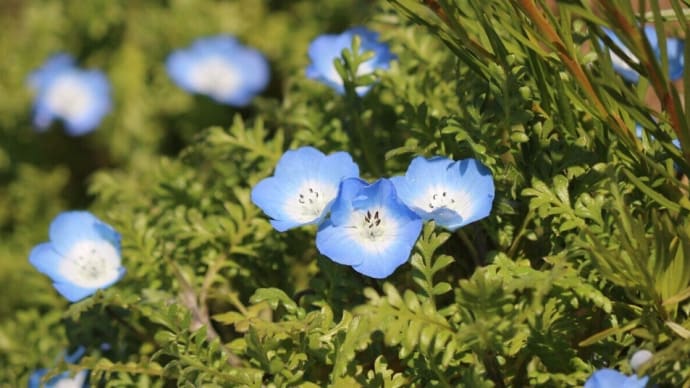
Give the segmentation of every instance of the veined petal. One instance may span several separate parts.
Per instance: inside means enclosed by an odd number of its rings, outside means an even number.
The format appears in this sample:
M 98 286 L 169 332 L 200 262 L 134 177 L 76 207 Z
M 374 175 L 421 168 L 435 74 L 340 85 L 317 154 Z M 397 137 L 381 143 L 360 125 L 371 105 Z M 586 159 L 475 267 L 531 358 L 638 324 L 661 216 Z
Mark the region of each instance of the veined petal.
M 320 228 L 316 238 L 317 248 L 322 254 L 339 263 L 353 266 L 356 271 L 374 278 L 383 278 L 389 275 L 409 258 L 410 253 L 421 231 L 422 220 L 398 199 L 393 184 L 385 179 L 381 179 L 370 185 L 358 178 L 348 178 L 341 183 L 339 196 L 332 208 L 332 218 Z
M 341 180 L 350 176 L 358 176 L 359 170 L 348 153 L 338 152 L 327 156 L 312 147 L 303 147 L 296 150 L 289 150 L 282 156 L 276 168 L 274 176 L 266 178 L 258 183 L 252 190 L 251 196 L 252 202 L 262 209 L 272 219 L 271 223 L 278 231 L 284 231 L 294 227 L 322 222 L 329 210 L 338 193 L 338 186 Z
M 454 230 L 462 226 L 488 216 L 491 210 L 495 191 L 493 179 L 489 170 L 474 159 L 467 159 L 456 162 L 446 158 L 436 157 L 427 160 L 422 157 L 417 157 L 411 163 L 405 176 L 391 178 L 402 201 L 423 219 L 427 220 L 434 219 L 437 224 L 450 230 Z

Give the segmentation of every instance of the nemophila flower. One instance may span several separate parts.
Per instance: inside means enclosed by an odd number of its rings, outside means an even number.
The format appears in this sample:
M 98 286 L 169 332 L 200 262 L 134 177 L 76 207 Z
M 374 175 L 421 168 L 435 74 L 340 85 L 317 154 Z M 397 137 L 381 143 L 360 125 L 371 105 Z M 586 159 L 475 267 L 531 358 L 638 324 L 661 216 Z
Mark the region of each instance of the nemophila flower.
M 671 80 L 676 80 L 682 77 L 684 70 L 684 41 L 676 38 L 666 37 L 666 46 L 669 66 L 668 71 Z M 639 73 L 633 69 L 620 57 L 615 52 L 610 51 L 611 60 L 614 70 L 629 82 L 636 83 L 639 79 Z M 645 26 L 644 31 L 646 38 L 649 42 L 657 59 L 661 57 L 661 51 L 659 47 L 659 41 L 654 26 Z M 627 57 L 631 59 L 633 63 L 639 63 L 639 59 L 626 47 L 618 36 L 614 34 L 611 30 L 604 28 L 603 30 L 613 43 L 617 45 Z
M 89 371 L 81 371 L 72 376 L 71 376 L 69 372 L 64 372 L 50 379 L 43 384 L 41 384 L 41 380 L 44 375 L 48 373 L 48 369 L 43 368 L 35 371 L 30 377 L 28 383 L 28 388 L 37 388 L 41 387 L 46 388 L 77 388 L 88 387 L 87 379 L 89 374 Z M 69 363 L 76 363 L 84 353 L 85 349 L 84 347 L 79 347 L 73 354 L 65 356 L 65 360 Z
M 221 35 L 196 40 L 190 47 L 176 51 L 167 58 L 166 66 L 168 74 L 180 87 L 190 92 L 206 95 L 220 103 L 241 107 L 247 105 L 255 96 L 266 88 L 269 80 L 270 72 L 268 62 L 260 52 L 252 48 L 244 46 L 231 36 Z
M 370 184 L 358 178 L 348 178 L 341 183 L 339 195 L 331 210 L 331 217 L 320 227 L 316 237 L 316 246 L 321 253 L 337 263 L 352 266 L 354 270 L 373 278 L 384 278 L 393 273 L 395 269 L 407 261 L 411 251 L 421 231 L 422 220 L 398 198 L 394 185 L 388 179 L 382 179 Z
M 360 37 L 361 41 L 360 52 L 372 51 L 375 55 L 371 59 L 360 64 L 357 70 L 357 75 L 361 76 L 370 74 L 377 69 L 388 69 L 392 60 L 397 57 L 391 53 L 388 44 L 378 41 L 378 33 L 362 27 L 354 27 L 338 35 L 326 34 L 319 36 L 310 43 L 308 53 L 311 63 L 306 70 L 307 77 L 323 82 L 341 94 L 345 92 L 342 79 L 335 68 L 334 61 L 341 56 L 342 51 L 351 47 L 352 40 L 355 35 Z M 364 96 L 372 86 L 361 86 L 356 88 L 357 95 Z
M 359 169 L 347 152 L 337 152 L 327 156 L 313 147 L 303 147 L 298 149 L 285 152 L 277 164 L 274 175 L 262 180 L 252 189 L 251 200 L 271 218 L 271 223 L 275 229 L 281 232 L 295 227 L 310 224 L 320 224 L 328 212 L 338 193 L 339 184 L 345 178 L 359 176 Z
M 50 242 L 39 244 L 31 251 L 29 259 L 30 263 L 53 280 L 53 284 L 57 291 L 73 303 L 94 293 L 99 289 L 107 288 L 119 280 L 124 275 L 125 270 L 121 265 L 120 242 L 120 235 L 110 226 L 103 222 L 87 211 L 70 211 L 59 214 L 52 222 L 49 229 Z
M 593 373 L 585 383 L 584 388 L 644 388 L 649 380 L 647 376 L 640 378 L 634 375 L 633 376 L 629 376 L 612 369 L 604 368 L 606 369 L 601 369 Z
M 94 70 L 84 70 L 75 66 L 73 58 L 66 54 L 59 54 L 49 59 L 44 65 L 29 76 L 29 85 L 36 93 L 34 101 L 34 125 L 39 129 L 43 130 L 50 126 L 55 119 L 59 119 L 63 121 L 68 134 L 75 136 L 83 135 L 95 129 L 100 123 L 102 119 L 111 109 L 110 86 L 106 77 L 102 72 Z
M 450 230 L 454 230 L 460 227 L 488 216 L 491 210 L 495 191 L 493 178 L 489 170 L 475 159 L 467 159 L 456 161 L 442 157 L 436 157 L 429 159 L 417 156 L 411 163 L 405 175 L 391 178 L 401 200 L 405 203 L 424 220 L 434 220 L 437 224 Z

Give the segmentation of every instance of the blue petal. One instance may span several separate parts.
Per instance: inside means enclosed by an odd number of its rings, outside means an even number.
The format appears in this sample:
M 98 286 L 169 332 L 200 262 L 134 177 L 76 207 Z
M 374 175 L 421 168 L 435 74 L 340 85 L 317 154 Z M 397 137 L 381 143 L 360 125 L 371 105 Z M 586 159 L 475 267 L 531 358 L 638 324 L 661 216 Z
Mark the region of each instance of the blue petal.
M 112 281 L 95 288 L 87 288 L 81 287 L 69 282 L 56 282 L 53 284 L 56 290 L 67 299 L 71 302 L 75 302 L 85 298 L 93 294 L 98 290 L 107 288 L 121 279 L 126 272 L 125 267 L 120 267 L 118 270 L 118 277 Z
M 612 60 L 612 64 L 615 71 L 619 74 L 626 80 L 629 82 L 634 83 L 638 82 L 639 78 L 639 74 L 626 63 L 624 62 L 620 64 Z M 633 61 L 637 59 L 629 50 L 623 43 L 619 37 L 611 30 L 606 28 L 603 28 L 604 33 L 611 39 L 613 43 L 621 49 L 624 53 L 629 54 L 628 57 Z M 610 55 L 617 55 L 612 50 Z M 620 60 L 623 61 L 623 58 Z
M 417 220 L 413 220 L 408 222 L 402 226 L 396 239 L 394 244 L 383 250 L 378 251 L 377 254 L 366 256 L 361 265 L 352 266 L 357 271 L 372 278 L 382 279 L 392 274 L 398 267 L 406 262 L 409 258 L 412 250 L 421 232 L 422 224 L 422 220 L 418 218 Z
M 331 208 L 331 215 L 330 220 L 337 226 L 343 225 L 347 223 L 353 210 L 352 201 L 362 188 L 366 187 L 368 183 L 360 178 L 354 177 L 352 178 L 344 179 L 339 186 L 339 194 Z
M 489 170 L 474 159 L 467 159 L 456 162 L 442 157 L 435 157 L 428 160 L 422 157 L 416 157 L 411 163 L 404 177 L 395 177 L 391 179 L 402 201 L 411 206 L 416 213 L 424 219 L 433 219 L 441 226 L 451 230 L 478 220 L 489 215 L 492 207 L 495 190 L 493 179 Z M 434 187 L 446 187 L 454 192 L 462 210 L 461 214 L 451 209 L 440 207 L 430 211 L 413 205 L 422 201 L 422 196 L 427 195 Z
M 326 220 L 319 229 L 316 236 L 316 246 L 320 253 L 326 256 L 334 262 L 345 265 L 358 265 L 362 263 L 364 259 L 369 253 L 362 248 L 359 243 L 355 241 L 348 235 L 344 233 L 342 228 L 334 225 L 330 220 Z
M 62 74 L 66 71 L 71 71 L 74 67 L 74 59 L 69 54 L 61 53 L 50 57 L 43 66 L 29 75 L 28 80 L 29 86 L 36 91 L 40 92 L 40 91 L 48 86 L 54 79 Z
M 378 33 L 362 27 L 354 27 L 338 35 L 325 34 L 317 37 L 309 45 L 308 53 L 311 63 L 306 70 L 306 76 L 324 83 L 336 90 L 340 94 L 344 93 L 343 81 L 336 71 L 333 62 L 342 55 L 342 51 L 351 47 L 352 39 L 355 35 L 359 36 L 361 42 L 360 51 L 374 51 L 374 57 L 368 61 L 372 69 L 388 69 L 390 61 L 396 57 L 391 53 L 387 44 L 378 41 Z M 356 87 L 357 94 L 362 96 L 370 90 L 371 86 Z
M 80 81 L 84 83 L 86 89 L 90 92 L 91 96 L 89 109 L 85 111 L 83 115 L 79 117 L 62 117 L 65 121 L 68 133 L 74 136 L 79 136 L 88 133 L 97 127 L 100 123 L 102 119 L 111 109 L 110 86 L 107 78 L 102 72 L 96 71 L 80 72 Z
M 264 211 L 272 220 L 271 222 L 275 229 L 281 232 L 295 227 L 307 224 L 320 223 L 328 212 L 330 204 L 326 205 L 321 215 L 306 223 L 302 220 L 298 220 L 286 211 L 303 184 L 308 181 L 318 182 L 323 185 L 332 187 L 336 191 L 340 181 L 345 178 L 358 175 L 359 170 L 349 154 L 340 151 L 327 156 L 313 147 L 302 147 L 298 149 L 286 151 L 277 164 L 274 176 L 264 179 L 254 186 L 251 195 L 252 202 Z
M 74 244 L 80 241 L 88 240 L 95 241 L 105 240 L 111 243 L 119 253 L 120 249 L 120 235 L 111 227 L 101 221 L 88 211 L 68 211 L 59 214 L 51 223 L 49 231 L 50 238 L 54 248 L 59 254 L 67 254 Z
M 390 275 L 395 269 L 408 260 L 411 251 L 421 231 L 422 220 L 398 199 L 393 184 L 385 179 L 381 179 L 370 185 L 358 178 L 348 178 L 341 183 L 339 196 L 332 208 L 332 217 L 319 229 L 316 239 L 317 250 L 339 264 L 352 265 L 355 270 L 365 275 L 376 278 L 384 278 Z M 385 231 L 385 240 L 363 243 L 359 230 L 361 226 L 358 220 L 352 220 L 354 210 L 361 214 L 371 209 L 380 209 L 384 215 L 383 225 L 392 222 L 398 226 L 394 231 Z
M 33 248 L 29 256 L 30 263 L 40 272 L 50 277 L 54 281 L 67 281 L 60 272 L 60 265 L 63 259 L 62 255 L 58 254 L 54 249 L 52 243 L 42 243 Z
M 473 222 L 486 217 L 490 214 L 495 193 L 495 188 L 493 178 L 489 170 L 475 159 L 466 159 L 455 163 L 448 171 L 450 180 L 455 183 L 454 186 L 457 190 L 465 193 L 466 195 L 462 213 L 463 217 L 462 221 L 448 225 L 442 225 L 452 230 L 456 228 Z
M 28 388 L 41 388 L 41 379 L 48 371 L 48 369 L 44 368 L 40 369 L 39 369 L 32 373 L 29 379 L 28 384 Z
M 267 86 L 270 78 L 270 68 L 267 60 L 260 52 L 252 48 L 243 46 L 233 37 L 226 35 L 217 36 L 199 39 L 192 44 L 189 48 L 176 51 L 169 56 L 166 61 L 166 70 L 175 83 L 189 92 L 206 94 L 205 92 L 197 89 L 193 83 L 191 77 L 195 69 L 201 62 L 213 57 L 220 59 L 232 66 L 234 70 L 239 72 L 239 84 L 235 90 L 230 90 L 223 96 L 209 96 L 218 102 L 235 106 L 245 106 L 260 92 Z
M 611 388 L 615 387 L 626 388 L 644 388 L 649 378 L 645 377 L 639 379 L 635 376 L 631 376 L 629 377 L 615 370 L 606 368 L 594 372 L 590 378 L 585 383 L 584 388 Z

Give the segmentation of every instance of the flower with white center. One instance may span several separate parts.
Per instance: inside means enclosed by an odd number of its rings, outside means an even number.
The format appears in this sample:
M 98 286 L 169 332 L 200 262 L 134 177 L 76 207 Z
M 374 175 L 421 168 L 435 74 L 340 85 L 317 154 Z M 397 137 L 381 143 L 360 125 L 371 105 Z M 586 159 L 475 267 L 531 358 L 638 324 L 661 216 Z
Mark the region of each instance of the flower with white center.
M 439 157 L 428 159 L 421 157 L 416 157 L 411 163 L 405 175 L 391 178 L 401 200 L 405 203 L 424 220 L 433 220 L 439 225 L 452 231 L 460 227 L 488 216 L 491 210 L 495 191 L 493 178 L 489 170 L 474 159 L 465 159 L 457 162 L 447 158 Z
M 343 82 L 334 65 L 334 61 L 341 57 L 342 50 L 351 48 L 352 39 L 355 35 L 360 37 L 361 41 L 360 52 L 373 51 L 374 57 L 360 64 L 357 70 L 357 76 L 369 75 L 378 69 L 388 69 L 392 60 L 397 57 L 391 53 L 388 44 L 378 41 L 378 33 L 362 27 L 354 27 L 338 35 L 326 34 L 318 36 L 310 43 L 308 54 L 312 63 L 306 70 L 307 77 L 322 82 L 331 87 L 341 94 L 345 93 Z M 372 86 L 361 86 L 356 88 L 357 95 L 364 96 Z
M 412 249 L 421 231 L 422 220 L 398 198 L 394 185 L 388 179 L 380 179 L 370 184 L 358 178 L 344 179 L 340 186 L 340 192 L 331 210 L 331 217 L 320 227 L 316 237 L 316 246 L 321 253 L 337 263 L 352 266 L 356 271 L 373 278 L 385 278 L 394 272 L 397 268 L 408 260 Z
M 55 119 L 61 119 L 64 123 L 68 134 L 75 136 L 86 134 L 96 128 L 100 123 L 102 119 L 111 109 L 110 86 L 106 77 L 102 72 L 93 70 L 83 70 L 75 67 L 73 58 L 66 54 L 60 54 L 51 58 L 39 69 L 31 74 L 29 78 L 29 85 L 36 93 L 34 104 L 34 125 L 41 130 L 48 128 Z
M 684 68 L 684 41 L 680 39 L 667 37 L 666 40 L 666 47 L 668 58 L 669 70 L 669 76 L 671 80 L 675 80 L 679 79 L 683 76 Z M 628 65 L 628 63 L 610 49 L 610 56 L 614 70 L 629 82 L 636 83 L 639 79 L 639 73 Z M 612 41 L 630 60 L 633 64 L 638 64 L 639 60 L 613 31 L 605 28 L 602 30 Z M 644 26 L 644 33 L 647 40 L 650 44 L 657 59 L 661 56 L 657 34 L 654 26 Z
M 636 375 L 628 376 L 613 369 L 604 368 L 596 371 L 590 377 L 584 384 L 584 388 L 642 388 L 646 387 L 649 377 L 645 376 L 639 379 Z
M 71 376 L 69 372 L 65 372 L 53 377 L 43 384 L 40 383 L 44 375 L 48 373 L 48 369 L 43 368 L 35 371 L 30 377 L 28 383 L 28 388 L 79 388 L 88 387 L 87 379 L 89 374 L 89 372 L 85 370 L 79 372 L 72 376 Z M 65 361 L 69 363 L 76 363 L 85 351 L 84 347 L 80 347 L 71 355 L 65 355 Z
M 241 45 L 234 37 L 223 35 L 196 40 L 189 48 L 176 51 L 167 58 L 166 66 L 168 74 L 178 86 L 190 92 L 206 95 L 220 103 L 239 107 L 245 106 L 259 93 L 265 89 L 268 83 L 270 72 L 268 62 L 258 50 Z
M 72 302 L 80 300 L 94 293 L 99 289 L 104 289 L 119 281 L 125 273 L 125 269 L 121 265 L 120 242 L 120 235 L 113 228 L 101 221 L 88 211 L 69 211 L 59 214 L 52 222 L 49 230 L 50 242 L 39 244 L 30 253 L 29 260 L 32 265 L 52 279 L 54 287 L 67 299 Z
M 275 229 L 281 232 L 295 227 L 310 224 L 320 224 L 328 212 L 337 195 L 340 182 L 346 178 L 359 176 L 359 169 L 347 152 L 337 152 L 327 156 L 313 147 L 303 147 L 296 150 L 287 151 L 281 158 L 276 167 L 274 176 L 262 180 L 252 189 L 251 200 L 271 218 L 271 223 Z

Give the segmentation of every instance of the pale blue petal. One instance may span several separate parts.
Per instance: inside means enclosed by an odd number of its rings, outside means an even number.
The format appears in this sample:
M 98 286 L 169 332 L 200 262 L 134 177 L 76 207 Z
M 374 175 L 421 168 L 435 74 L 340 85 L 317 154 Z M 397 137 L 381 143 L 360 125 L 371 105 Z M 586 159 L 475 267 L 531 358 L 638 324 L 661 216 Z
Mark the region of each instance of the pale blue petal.
M 48 369 L 44 368 L 41 369 L 39 369 L 32 373 L 29 379 L 28 384 L 28 388 L 41 388 L 41 378 L 48 373 Z
M 96 292 L 97 288 L 86 288 L 78 286 L 72 283 L 66 282 L 55 282 L 53 285 L 56 290 L 64 297 L 71 302 L 76 302 L 85 298 L 91 295 Z
M 226 63 L 239 73 L 239 83 L 234 90 L 229 90 L 221 95 L 208 95 L 217 102 L 240 107 L 249 104 L 254 97 L 267 87 L 270 77 L 270 68 L 267 60 L 260 52 L 252 48 L 243 46 L 233 37 L 226 35 L 217 36 L 199 39 L 188 48 L 179 50 L 169 55 L 166 61 L 167 72 L 176 84 L 189 92 L 207 94 L 202 90 L 198 90 L 192 81 L 191 76 L 196 68 L 201 62 L 213 57 L 217 58 Z
M 39 92 L 51 84 L 54 79 L 62 74 L 66 71 L 70 71 L 74 69 L 74 58 L 68 54 L 60 53 L 49 58 L 43 66 L 29 75 L 28 80 L 29 86 L 36 91 Z
M 341 94 L 345 93 L 341 76 L 335 70 L 334 61 L 341 57 L 342 51 L 351 47 L 352 40 L 355 35 L 360 36 L 361 46 L 361 51 L 373 51 L 374 55 L 369 64 L 373 69 L 388 69 L 390 61 L 396 57 L 391 53 L 387 44 L 378 41 L 378 33 L 362 27 L 354 27 L 338 35 L 326 34 L 317 37 L 309 45 L 308 53 L 311 63 L 306 70 L 306 76 L 326 84 Z M 357 95 L 362 96 L 370 90 L 372 86 L 363 86 L 356 89 Z
M 412 249 L 421 231 L 422 220 L 398 199 L 393 184 L 385 179 L 381 179 L 370 185 L 358 178 L 348 178 L 341 183 L 339 196 L 332 208 L 331 219 L 320 228 L 316 240 L 317 250 L 339 264 L 352 265 L 355 270 L 365 275 L 376 278 L 388 277 L 395 269 L 408 260 Z M 383 209 L 382 214 L 385 214 L 384 225 L 389 221 L 394 221 L 398 229 L 386 232 L 387 239 L 373 246 L 364 246 L 356 228 L 362 225 L 351 224 L 353 211 L 365 212 L 370 209 Z
M 300 190 L 306 182 L 313 182 L 326 187 L 331 187 L 335 193 L 340 182 L 344 178 L 358 175 L 359 170 L 349 154 L 340 151 L 327 156 L 313 147 L 302 147 L 298 149 L 286 151 L 277 164 L 274 176 L 263 179 L 252 190 L 251 196 L 252 202 L 260 208 L 271 218 L 272 225 L 281 232 L 295 227 L 308 224 L 321 223 L 328 212 L 332 202 L 326 204 L 320 216 L 316 217 L 310 221 L 298 220 L 285 209 L 290 209 L 290 203 L 296 201 Z
M 344 178 L 355 177 L 359 177 L 359 167 L 352 159 L 351 155 L 349 153 L 340 151 L 342 152 L 336 152 L 325 157 L 321 164 L 317 165 L 317 174 L 316 179 L 321 182 L 327 182 L 335 186 L 339 185 Z
M 365 256 L 361 264 L 353 266 L 353 269 L 369 277 L 380 279 L 387 277 L 393 273 L 398 267 L 406 262 L 409 258 L 412 250 L 421 232 L 422 224 L 422 220 L 418 218 L 405 223 L 399 230 L 394 244 L 388 247 L 384 250 L 379 250 L 375 255 L 370 254 Z
M 68 211 L 59 214 L 51 223 L 49 231 L 50 239 L 53 244 L 54 248 L 58 253 L 65 254 L 71 249 L 74 244 L 80 241 L 89 240 L 93 241 L 106 240 L 113 244 L 119 253 L 120 247 L 120 236 L 114 229 L 101 221 L 88 211 Z
M 92 288 L 87 288 L 81 287 L 69 282 L 54 282 L 54 286 L 56 290 L 68 300 L 71 302 L 75 302 L 85 298 L 93 294 L 98 290 L 107 288 L 121 279 L 126 272 L 125 267 L 120 267 L 118 270 L 118 277 L 113 280 L 98 287 Z
M 110 86 L 107 78 L 102 72 L 96 71 L 80 72 L 80 81 L 84 83 L 86 89 L 90 91 L 91 96 L 89 109 L 80 117 L 64 117 L 67 132 L 73 136 L 77 136 L 85 134 L 93 130 L 99 125 L 103 118 L 111 109 Z
M 320 253 L 326 256 L 334 262 L 345 265 L 356 265 L 361 264 L 364 259 L 368 254 L 360 245 L 344 232 L 342 227 L 337 227 L 328 219 L 320 228 L 316 236 L 316 246 Z
M 61 275 L 59 270 L 63 257 L 54 250 L 52 243 L 43 243 L 34 247 L 30 253 L 29 258 L 30 263 L 40 272 L 48 276 L 55 281 L 66 281 L 64 277 Z
M 346 224 L 348 221 L 353 209 L 352 201 L 362 188 L 368 186 L 367 182 L 357 177 L 345 179 L 341 182 L 339 189 L 339 194 L 331 208 L 331 216 L 330 218 L 331 222 L 338 226 Z
M 649 378 L 645 376 L 639 380 L 636 376 L 631 376 L 629 377 L 613 369 L 602 369 L 593 373 L 591 377 L 585 382 L 584 388 L 614 388 L 612 387 L 621 388 L 645 388 Z
M 633 69 L 625 63 L 620 64 L 612 60 L 613 69 L 625 79 L 629 82 L 634 83 L 638 82 L 639 78 L 639 74 Z M 630 53 L 628 48 L 624 45 L 620 38 L 611 30 L 606 28 L 603 28 L 604 33 L 609 37 L 616 46 L 620 47 L 622 51 L 629 54 L 628 56 L 632 61 L 637 59 Z M 615 54 L 612 50 L 611 55 Z M 623 59 L 621 57 L 621 62 Z
M 465 201 L 462 207 L 463 218 L 461 222 L 453 223 L 446 225 L 442 225 L 452 230 L 461 226 L 471 223 L 488 216 L 491 212 L 495 193 L 495 188 L 493 178 L 489 170 L 475 159 L 465 159 L 453 164 L 452 169 L 449 169 L 449 179 L 455 189 L 466 194 Z

